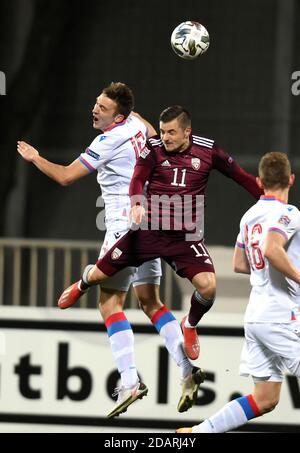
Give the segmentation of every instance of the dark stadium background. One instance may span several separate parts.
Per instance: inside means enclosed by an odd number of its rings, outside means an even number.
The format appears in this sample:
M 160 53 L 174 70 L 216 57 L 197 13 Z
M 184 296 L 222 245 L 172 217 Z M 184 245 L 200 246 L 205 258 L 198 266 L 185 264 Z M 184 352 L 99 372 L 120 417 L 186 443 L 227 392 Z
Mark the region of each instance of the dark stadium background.
M 120 430 L 137 427 L 175 428 L 174 414 L 161 411 L 162 418 L 148 421 L 136 419 L 134 411 L 119 419 L 105 420 L 100 405 L 97 417 L 86 417 L 85 406 L 64 404 L 56 398 L 54 375 L 43 369 L 56 370 L 56 354 L 62 341 L 68 343 L 76 365 L 88 366 L 92 341 L 85 346 L 83 332 L 105 332 L 105 328 L 95 310 L 87 314 L 85 308 L 95 308 L 98 288 L 93 288 L 86 299 L 82 298 L 77 311 L 60 312 L 55 308 L 59 294 L 81 273 L 83 252 L 87 263 L 95 260 L 99 242 L 105 233 L 96 229 L 96 218 L 99 212 L 96 202 L 100 192 L 95 173 L 68 187 L 61 187 L 18 156 L 16 148 L 16 140 L 25 140 L 37 148 L 43 157 L 65 166 L 78 157 L 98 133 L 93 130 L 91 112 L 96 98 L 111 81 L 123 81 L 133 88 L 136 100 L 135 109 L 157 127 L 159 113 L 170 104 L 182 104 L 192 113 L 194 133 L 212 138 L 250 172 L 256 174 L 259 159 L 264 153 L 273 150 L 286 152 L 290 157 L 297 179 L 289 200 L 299 206 L 300 184 L 300 97 L 292 94 L 292 74 L 300 71 L 300 0 L 48 0 L 0 0 L 0 71 L 6 75 L 6 95 L 0 95 L 0 327 L 7 335 L 8 354 L 1 356 L 1 330 L 0 335 L 0 374 L 1 391 L 0 432 L 4 432 L 8 422 L 15 433 L 19 424 L 28 423 L 27 432 L 43 430 L 29 424 L 60 423 L 65 432 L 76 432 L 76 424 L 95 425 L 98 433 L 110 427 L 115 437 Z M 204 236 L 208 245 L 233 246 L 242 214 L 255 202 L 245 191 L 219 173 L 212 172 L 208 186 Z M 211 247 L 217 249 L 221 271 L 217 268 L 218 290 L 217 316 L 200 333 L 208 338 L 224 337 L 224 350 L 217 351 L 219 357 L 232 358 L 232 351 L 228 354 L 227 344 L 235 345 L 243 330 L 236 320 L 243 313 L 249 290 L 249 283 L 230 272 L 231 250 L 220 247 Z M 211 42 L 208 52 L 194 61 L 181 60 L 170 48 L 170 36 L 174 27 L 186 20 L 195 20 L 205 25 L 210 34 Z M 287 381 L 286 414 L 296 414 L 294 421 L 282 419 L 280 409 L 271 422 L 254 423 L 240 429 L 298 433 L 299 385 L 291 375 Z M 31 375 L 42 365 L 43 389 L 43 405 L 29 405 L 17 386 L 16 365 L 32 355 Z M 161 291 L 163 301 L 173 310 L 186 310 L 190 302 L 191 287 L 187 280 L 175 279 L 166 265 Z M 173 375 L 160 369 L 168 370 L 168 358 L 159 345 L 157 375 L 151 374 L 153 394 L 148 400 L 151 408 L 156 381 L 162 395 Z M 223 365 L 208 351 L 216 363 L 207 374 L 209 383 L 220 393 L 229 379 L 227 363 L 224 381 Z M 133 322 L 133 330 L 140 325 L 140 333 L 149 332 L 153 327 Z M 80 241 L 93 241 L 91 251 L 85 243 L 73 252 Z M 73 344 L 74 336 L 83 339 L 77 350 Z M 236 395 L 234 371 L 231 396 Z M 137 308 L 137 302 L 133 296 L 129 308 Z M 221 315 L 223 325 L 212 323 Z M 107 385 L 100 396 L 110 392 Z M 25 369 L 25 384 L 30 379 Z M 38 241 L 38 237 L 55 241 Z M 91 404 L 91 415 L 97 410 Z M 42 385 L 38 379 L 35 388 Z
M 157 126 L 158 115 L 167 105 L 181 103 L 192 112 L 194 132 L 213 138 L 251 172 L 255 173 L 260 156 L 271 149 L 289 153 L 297 174 L 300 143 L 300 97 L 291 94 L 291 73 L 300 69 L 300 2 L 295 0 L 191 0 L 187 1 L 133 0 L 108 2 L 99 0 L 2 0 L 0 4 L 0 68 L 7 76 L 7 95 L 0 97 L 0 197 L 1 201 L 0 232 L 1 236 L 79 239 L 95 240 L 102 237 L 95 224 L 97 212 L 96 201 L 99 192 L 96 175 L 90 176 L 67 188 L 61 188 L 19 157 L 16 152 L 16 139 L 23 139 L 36 146 L 44 157 L 61 164 L 70 163 L 91 142 L 96 133 L 92 128 L 91 111 L 96 96 L 110 81 L 124 81 L 133 88 L 136 98 L 136 109 Z M 221 175 L 213 172 L 208 189 L 206 220 L 206 237 L 209 244 L 233 245 L 241 215 L 253 201 L 241 188 Z M 174 26 L 187 19 L 197 20 L 206 26 L 211 36 L 211 45 L 207 54 L 192 62 L 181 60 L 170 48 L 169 38 Z M 293 203 L 299 201 L 299 183 L 290 196 Z

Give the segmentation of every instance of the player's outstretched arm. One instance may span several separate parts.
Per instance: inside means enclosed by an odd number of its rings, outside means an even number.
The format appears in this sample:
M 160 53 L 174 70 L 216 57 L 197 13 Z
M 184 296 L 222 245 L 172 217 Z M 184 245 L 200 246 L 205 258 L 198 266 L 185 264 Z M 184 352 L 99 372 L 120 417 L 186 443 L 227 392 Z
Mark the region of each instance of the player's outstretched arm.
M 64 166 L 53 163 L 43 158 L 35 148 L 23 141 L 17 141 L 17 148 L 18 152 L 23 158 L 23 159 L 34 164 L 39 170 L 52 179 L 61 185 L 66 186 L 71 184 L 82 177 L 90 173 L 90 171 L 77 159 L 68 166 Z
M 263 196 L 263 190 L 257 185 L 257 181 L 255 176 L 245 171 L 236 161 L 217 145 L 215 143 L 212 151 L 212 155 L 213 167 L 215 168 L 226 176 L 232 179 L 246 190 L 253 196 L 258 200 L 262 194 Z

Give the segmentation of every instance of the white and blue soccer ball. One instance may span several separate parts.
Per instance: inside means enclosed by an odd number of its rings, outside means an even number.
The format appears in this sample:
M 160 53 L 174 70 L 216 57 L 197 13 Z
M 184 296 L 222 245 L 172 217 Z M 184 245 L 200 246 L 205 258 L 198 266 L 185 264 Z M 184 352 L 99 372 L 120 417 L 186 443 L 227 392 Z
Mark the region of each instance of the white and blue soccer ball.
M 197 22 L 193 21 L 187 21 L 178 25 L 173 31 L 171 37 L 171 45 L 175 53 L 180 57 L 184 59 L 191 60 L 196 58 L 200 55 L 204 54 L 207 50 L 209 46 L 210 42 L 209 34 L 205 27 L 201 24 Z

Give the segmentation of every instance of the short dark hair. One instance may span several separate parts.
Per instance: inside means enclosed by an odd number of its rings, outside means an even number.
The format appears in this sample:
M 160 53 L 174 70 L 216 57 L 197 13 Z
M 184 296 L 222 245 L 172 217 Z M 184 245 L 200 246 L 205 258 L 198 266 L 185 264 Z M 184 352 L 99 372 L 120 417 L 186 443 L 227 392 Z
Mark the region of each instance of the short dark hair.
M 291 167 L 289 159 L 285 153 L 277 152 L 269 152 L 262 157 L 259 164 L 259 176 L 265 189 L 283 189 L 289 187 L 289 181 L 291 174 Z
M 110 82 L 112 83 L 102 90 L 103 95 L 104 94 L 109 98 L 117 103 L 117 113 L 123 115 L 126 119 L 134 107 L 134 96 L 132 91 L 126 84 L 119 82 Z
M 167 108 L 160 114 L 159 120 L 164 123 L 170 122 L 171 121 L 175 119 L 177 119 L 183 129 L 184 128 L 191 127 L 191 115 L 186 109 L 179 105 L 175 105 Z

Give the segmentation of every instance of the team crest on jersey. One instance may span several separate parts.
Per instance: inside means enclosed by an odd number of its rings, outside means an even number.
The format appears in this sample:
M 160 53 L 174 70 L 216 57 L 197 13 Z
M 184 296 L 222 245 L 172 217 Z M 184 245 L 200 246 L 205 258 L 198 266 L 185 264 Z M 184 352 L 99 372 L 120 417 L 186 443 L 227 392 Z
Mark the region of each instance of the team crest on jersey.
M 115 248 L 111 254 L 111 258 L 114 260 L 115 260 L 119 259 L 123 252 L 120 249 L 116 248 Z
M 193 169 L 198 170 L 199 170 L 201 163 L 199 158 L 193 158 L 192 157 L 191 162 Z
M 286 215 L 282 215 L 279 220 L 278 223 L 280 223 L 284 225 L 284 226 L 288 226 L 291 221 L 291 219 Z
M 150 148 L 149 150 L 146 146 L 142 152 L 141 151 L 140 157 L 144 158 L 145 159 L 150 152 Z

